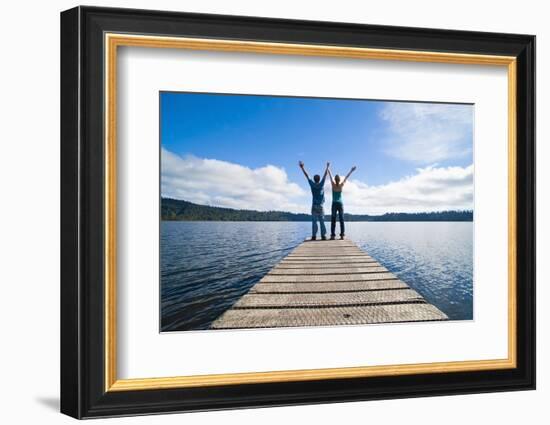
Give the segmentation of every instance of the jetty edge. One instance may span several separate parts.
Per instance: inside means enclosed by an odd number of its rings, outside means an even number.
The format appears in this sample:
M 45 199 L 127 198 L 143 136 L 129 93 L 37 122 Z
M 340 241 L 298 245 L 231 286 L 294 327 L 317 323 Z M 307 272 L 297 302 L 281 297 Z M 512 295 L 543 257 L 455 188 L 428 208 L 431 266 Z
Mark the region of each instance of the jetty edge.
M 229 309 L 211 324 L 210 329 L 238 329 L 348 325 L 435 321 L 449 320 L 446 315 L 362 250 L 352 240 L 307 240 L 299 245 L 275 266 Z

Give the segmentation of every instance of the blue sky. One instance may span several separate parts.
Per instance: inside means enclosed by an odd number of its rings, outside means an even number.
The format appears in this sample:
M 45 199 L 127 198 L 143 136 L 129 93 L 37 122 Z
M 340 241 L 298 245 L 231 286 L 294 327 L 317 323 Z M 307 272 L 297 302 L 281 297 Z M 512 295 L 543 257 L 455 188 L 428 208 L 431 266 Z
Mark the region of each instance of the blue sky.
M 473 105 L 459 105 L 356 100 L 163 92 L 160 96 L 161 109 L 162 195 L 211 205 L 269 210 L 307 211 L 310 200 L 308 185 L 297 165 L 299 160 L 304 161 L 309 174 L 321 173 L 326 162 L 331 161 L 333 173 L 345 174 L 353 164 L 358 166 L 344 192 L 349 212 L 362 213 L 382 213 L 392 211 L 415 211 L 472 208 L 473 190 Z

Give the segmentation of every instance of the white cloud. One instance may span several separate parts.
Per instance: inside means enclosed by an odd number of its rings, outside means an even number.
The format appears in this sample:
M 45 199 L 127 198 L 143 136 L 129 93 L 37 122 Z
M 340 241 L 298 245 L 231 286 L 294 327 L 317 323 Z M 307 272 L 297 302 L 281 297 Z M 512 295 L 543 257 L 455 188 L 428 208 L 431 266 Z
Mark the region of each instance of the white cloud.
M 356 180 L 349 180 L 344 189 L 344 204 L 346 212 L 360 214 L 381 214 L 387 212 L 414 212 L 473 209 L 473 165 L 466 167 L 452 167 L 438 168 L 431 166 L 417 169 L 416 174 L 405 177 L 397 181 L 377 186 L 371 186 Z
M 284 169 L 271 165 L 253 169 L 229 162 L 212 159 L 205 159 L 192 156 L 182 157 L 162 148 L 162 164 L 161 191 L 163 197 L 170 197 L 200 204 L 241 209 L 250 209 L 263 211 L 276 210 L 280 211 L 307 212 L 307 193 L 298 185 L 289 181 Z
M 394 102 L 386 105 L 380 113 L 380 118 L 388 123 L 387 133 L 384 141 L 387 145 L 386 153 L 399 159 L 424 164 L 429 164 L 455 158 L 462 158 L 472 153 L 473 137 L 473 106 L 469 105 L 441 104 L 405 103 Z
M 206 159 L 189 156 L 181 157 L 162 148 L 162 196 L 181 199 L 200 204 L 233 208 L 266 211 L 272 210 L 298 212 L 309 212 L 312 195 L 297 184 L 290 181 L 284 169 L 271 165 L 253 169 L 229 162 L 212 159 Z M 382 214 L 388 212 L 414 212 L 473 209 L 473 165 L 466 167 L 440 167 L 430 166 L 417 169 L 415 174 L 387 184 L 372 186 L 357 180 L 351 180 L 346 183 L 343 196 L 346 212 L 358 214 Z M 330 211 L 331 194 L 330 185 L 327 179 L 326 192 L 326 212 Z

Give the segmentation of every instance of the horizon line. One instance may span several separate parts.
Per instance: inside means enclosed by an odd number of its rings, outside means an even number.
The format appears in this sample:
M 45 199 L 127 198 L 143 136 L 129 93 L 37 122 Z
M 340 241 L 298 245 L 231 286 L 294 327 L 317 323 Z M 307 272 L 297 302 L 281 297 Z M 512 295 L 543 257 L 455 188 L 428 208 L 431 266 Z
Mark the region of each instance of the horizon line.
M 187 200 L 164 196 L 160 195 L 161 201 L 165 199 L 189 203 L 197 206 L 217 208 L 226 209 L 237 211 L 245 211 L 261 213 L 282 213 L 298 215 L 311 215 L 307 212 L 295 212 L 279 210 L 266 210 L 266 211 L 247 209 L 239 209 L 230 207 L 211 205 L 201 204 L 193 202 Z M 473 213 L 473 209 L 454 209 L 449 210 L 424 211 L 416 212 L 393 212 L 387 211 L 383 213 L 379 214 L 363 213 L 351 213 L 345 212 L 344 215 L 359 216 L 371 216 L 375 217 L 390 214 L 431 214 L 455 212 L 464 213 Z M 324 215 L 330 215 L 330 213 L 326 214 Z

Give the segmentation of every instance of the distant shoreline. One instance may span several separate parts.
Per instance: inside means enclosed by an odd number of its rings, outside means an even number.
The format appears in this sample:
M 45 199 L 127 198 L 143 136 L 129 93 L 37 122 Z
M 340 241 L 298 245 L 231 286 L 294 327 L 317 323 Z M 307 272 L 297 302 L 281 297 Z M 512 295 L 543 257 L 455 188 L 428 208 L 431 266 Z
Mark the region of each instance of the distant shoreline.
M 286 222 L 293 223 L 310 223 L 310 221 L 300 220 L 203 220 L 171 219 L 167 219 L 161 218 L 161 222 L 185 222 L 216 223 L 230 223 L 228 222 L 243 223 L 253 222 L 260 223 L 282 223 Z M 414 223 L 423 222 L 457 222 L 472 223 L 474 220 L 351 220 L 350 223 L 353 222 L 361 223 L 368 222 L 376 223 L 387 222 L 416 222 Z M 327 217 L 329 218 L 325 218 L 325 222 L 330 222 L 330 216 Z
M 161 198 L 161 221 L 230 222 L 310 222 L 312 217 L 308 214 L 274 211 L 241 210 L 196 204 L 183 200 L 168 198 Z M 473 222 L 473 211 L 440 211 L 438 212 L 404 213 L 387 213 L 380 215 L 356 214 L 343 214 L 346 222 Z M 330 220 L 330 215 L 325 215 L 325 220 Z

